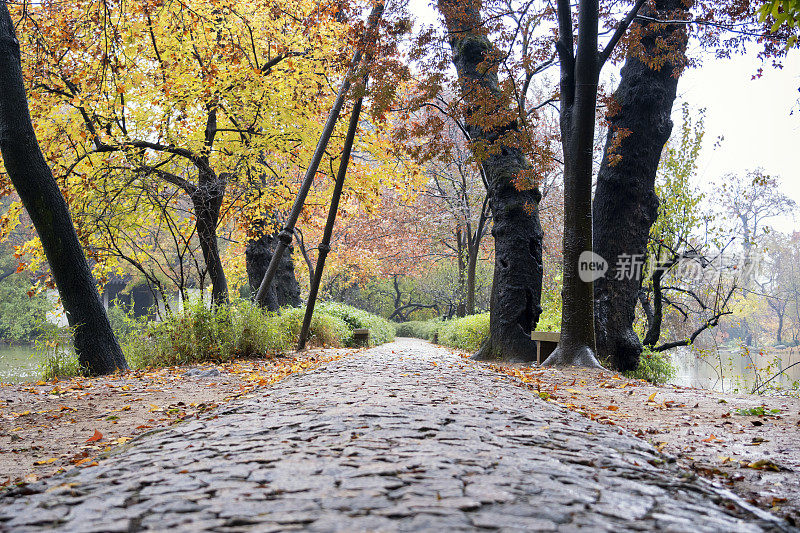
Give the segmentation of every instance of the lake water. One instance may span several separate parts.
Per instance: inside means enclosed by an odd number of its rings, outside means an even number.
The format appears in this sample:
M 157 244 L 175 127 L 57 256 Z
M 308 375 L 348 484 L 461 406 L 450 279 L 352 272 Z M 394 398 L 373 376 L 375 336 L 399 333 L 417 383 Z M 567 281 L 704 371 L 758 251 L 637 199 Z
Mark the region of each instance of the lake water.
M 757 374 L 762 382 L 785 369 L 785 373 L 781 374 L 769 384 L 791 389 L 795 382 L 800 381 L 800 364 L 789 368 L 792 364 L 800 362 L 800 351 L 797 347 L 782 349 L 766 348 L 762 351 L 751 347 L 748 353 L 741 350 L 722 350 L 702 356 L 684 347 L 671 351 L 672 362 L 678 369 L 678 373 L 672 383 L 677 385 L 715 390 L 721 392 L 729 392 L 750 393 L 757 382 Z
M 39 365 L 40 360 L 36 355 L 32 346 L 19 345 L 11 346 L 0 344 L 0 382 L 9 383 L 7 382 L 15 383 L 38 380 L 40 376 Z

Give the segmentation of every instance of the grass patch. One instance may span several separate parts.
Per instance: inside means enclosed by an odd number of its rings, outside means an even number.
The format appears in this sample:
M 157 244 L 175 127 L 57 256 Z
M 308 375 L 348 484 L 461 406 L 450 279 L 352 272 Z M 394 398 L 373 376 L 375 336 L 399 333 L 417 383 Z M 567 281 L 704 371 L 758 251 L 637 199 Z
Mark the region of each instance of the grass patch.
M 38 366 L 43 380 L 49 380 L 60 377 L 72 377 L 80 375 L 80 365 L 74 351 L 72 339 L 72 329 L 65 327 L 60 327 L 47 323 L 41 326 L 41 332 L 34 341 L 34 350 L 38 359 L 44 361 Z

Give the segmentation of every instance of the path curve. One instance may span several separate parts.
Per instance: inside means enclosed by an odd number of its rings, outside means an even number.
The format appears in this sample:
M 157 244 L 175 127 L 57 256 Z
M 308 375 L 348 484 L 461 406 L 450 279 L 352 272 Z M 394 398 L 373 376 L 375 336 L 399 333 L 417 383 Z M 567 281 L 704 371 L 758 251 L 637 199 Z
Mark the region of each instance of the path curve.
M 731 532 L 790 531 L 789 526 L 759 511 L 748 511 L 664 461 L 649 445 L 611 426 L 600 425 L 544 401 L 506 377 L 420 340 L 400 339 L 282 381 L 250 397 L 233 401 L 210 417 L 178 425 L 133 441 L 125 451 L 100 460 L 99 466 L 78 469 L 0 496 L 0 530 L 29 531 L 52 529 L 71 532 L 160 530 L 181 531 L 472 531 L 478 529 L 542 531 L 656 531 Z

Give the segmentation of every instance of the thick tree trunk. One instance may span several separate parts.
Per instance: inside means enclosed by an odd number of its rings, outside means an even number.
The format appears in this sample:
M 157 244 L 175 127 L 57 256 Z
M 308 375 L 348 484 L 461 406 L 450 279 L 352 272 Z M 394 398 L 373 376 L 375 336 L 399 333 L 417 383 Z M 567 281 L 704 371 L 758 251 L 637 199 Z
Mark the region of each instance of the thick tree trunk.
M 633 370 L 638 366 L 642 346 L 633 328 L 637 297 L 641 286 L 650 228 L 657 216 L 659 203 L 654 187 L 657 170 L 662 150 L 672 131 L 671 114 L 680 72 L 684 67 L 687 36 L 684 24 L 660 25 L 644 22 L 639 28 L 635 23 L 630 31 L 642 31 L 642 51 L 630 51 L 621 73 L 620 85 L 614 93 L 615 111 L 608 116 L 609 126 L 604 157 L 599 171 L 593 208 L 594 230 L 594 251 L 608 262 L 609 269 L 605 276 L 596 280 L 594 284 L 597 355 L 603 364 L 620 371 Z M 659 0 L 654 10 L 649 3 L 642 8 L 642 16 L 660 19 L 683 19 L 687 9 L 682 0 Z
M 578 19 L 579 27 L 577 49 L 574 55 L 571 16 L 568 2 L 558 2 L 559 40 L 557 47 L 561 62 L 561 95 L 560 126 L 564 156 L 564 223 L 563 246 L 564 263 L 563 274 L 561 339 L 557 349 L 543 362 L 544 366 L 599 366 L 595 356 L 595 338 L 593 318 L 593 278 L 579 270 L 580 263 L 586 261 L 586 254 L 592 251 L 592 223 L 591 212 L 592 162 L 596 103 L 599 74 L 602 65 L 597 50 L 598 11 L 597 2 L 581 0 Z
M 213 175 L 201 174 L 198 181 L 199 185 L 191 195 L 195 212 L 197 233 L 208 274 L 212 284 L 212 304 L 217 305 L 224 305 L 228 303 L 229 299 L 227 282 L 220 256 L 216 229 L 218 224 L 220 211 L 226 188 L 226 182 L 223 178 Z
M 538 189 L 518 190 L 514 184 L 517 178 L 530 170 L 530 165 L 521 150 L 502 141 L 503 134 L 517 129 L 517 124 L 513 122 L 484 129 L 484 125 L 477 123 L 474 116 L 479 112 L 484 116 L 506 111 L 510 102 L 498 87 L 496 65 L 487 65 L 493 54 L 492 45 L 481 30 L 480 1 L 460 2 L 453 0 L 439 0 L 439 7 L 446 20 L 454 63 L 460 79 L 461 91 L 468 104 L 467 130 L 473 142 L 489 147 L 488 154 L 481 162 L 486 174 L 494 222 L 492 233 L 495 240 L 495 267 L 490 308 L 490 334 L 474 357 L 481 360 L 533 361 L 536 356 L 535 345 L 529 337 L 541 314 L 542 260 L 542 231 L 539 219 L 538 206 L 541 196 Z
M 287 253 L 281 258 L 275 278 L 268 292 L 265 307 L 270 311 L 275 311 L 285 306 L 297 307 L 301 304 L 299 283 L 296 278 L 292 256 L 292 248 L 288 247 Z M 251 293 L 255 294 L 263 278 L 277 245 L 277 234 L 268 234 L 249 241 L 246 248 L 246 266 Z
M 78 239 L 65 201 L 41 152 L 31 123 L 20 64 L 20 51 L 6 3 L 0 4 L 0 149 L 6 169 L 38 233 L 70 325 L 74 329 L 74 344 L 83 370 L 89 374 L 101 375 L 128 368 L 127 364 L 112 330 L 96 288 L 94 280 Z

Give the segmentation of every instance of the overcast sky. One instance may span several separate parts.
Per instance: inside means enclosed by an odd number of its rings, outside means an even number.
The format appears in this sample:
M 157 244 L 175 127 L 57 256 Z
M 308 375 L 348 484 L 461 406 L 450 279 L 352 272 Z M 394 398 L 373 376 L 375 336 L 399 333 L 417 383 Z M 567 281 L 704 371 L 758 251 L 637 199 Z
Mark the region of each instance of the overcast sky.
M 706 107 L 706 135 L 697 182 L 705 191 L 714 194 L 709 184 L 728 172 L 739 173 L 762 166 L 767 173 L 780 176 L 783 191 L 800 205 L 800 91 L 800 53 L 795 51 L 785 62 L 783 70 L 777 70 L 768 65 L 764 65 L 764 74 L 760 79 L 750 80 L 761 63 L 754 54 L 729 60 L 705 59 L 703 67 L 684 72 L 678 85 L 679 99 L 674 106 L 676 126 L 680 120 L 680 103 L 686 101 L 694 108 Z M 800 227 L 800 220 L 795 222 L 788 218 L 774 223 L 775 228 L 785 231 Z M 725 138 L 715 149 L 714 140 L 721 135 Z

